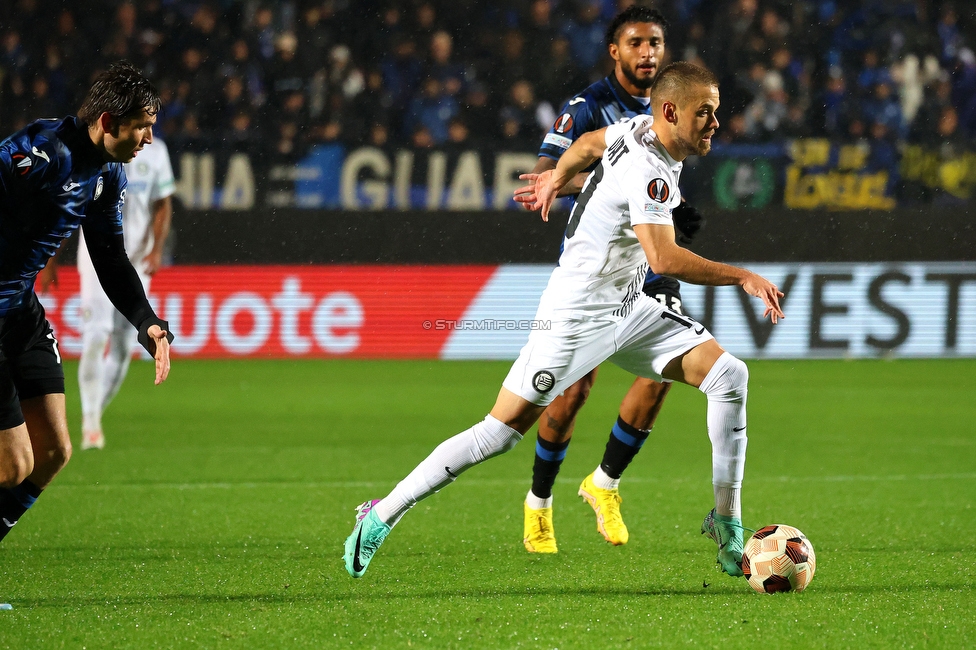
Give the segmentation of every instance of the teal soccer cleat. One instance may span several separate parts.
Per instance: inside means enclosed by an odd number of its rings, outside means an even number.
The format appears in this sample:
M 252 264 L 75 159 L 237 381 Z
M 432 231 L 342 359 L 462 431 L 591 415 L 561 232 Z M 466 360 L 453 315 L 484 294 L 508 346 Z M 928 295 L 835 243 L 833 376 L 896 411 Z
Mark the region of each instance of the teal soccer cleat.
M 372 558 L 391 530 L 390 526 L 382 522 L 372 509 L 381 500 L 377 499 L 365 502 L 358 507 L 355 528 L 345 542 L 344 562 L 347 572 L 355 579 L 363 576 Z
M 744 576 L 741 568 L 743 549 L 743 527 L 740 519 L 717 514 L 713 508 L 705 518 L 702 527 L 701 532 L 711 538 L 718 546 L 717 563 L 721 566 L 722 571 L 734 577 Z

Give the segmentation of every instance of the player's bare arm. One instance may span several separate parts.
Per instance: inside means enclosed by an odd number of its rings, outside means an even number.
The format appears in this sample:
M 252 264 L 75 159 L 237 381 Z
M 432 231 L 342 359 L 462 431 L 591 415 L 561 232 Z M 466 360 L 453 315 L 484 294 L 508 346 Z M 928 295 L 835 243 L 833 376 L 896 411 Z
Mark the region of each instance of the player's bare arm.
M 676 245 L 674 227 L 663 225 L 639 224 L 634 226 L 634 231 L 645 253 L 650 267 L 658 273 L 695 284 L 716 286 L 735 285 L 741 286 L 748 294 L 760 298 L 766 306 L 764 317 L 769 316 L 774 324 L 785 316 L 779 304 L 779 298 L 784 295 L 775 285 L 764 278 L 746 269 L 709 260 Z
M 588 132 L 579 137 L 560 158 L 554 169 L 537 174 L 524 174 L 518 177 L 531 183 L 515 190 L 515 200 L 520 201 L 530 210 L 540 210 L 543 221 L 548 221 L 548 215 L 553 203 L 564 187 L 585 169 L 601 158 L 606 148 L 605 135 L 606 127 L 596 131 Z

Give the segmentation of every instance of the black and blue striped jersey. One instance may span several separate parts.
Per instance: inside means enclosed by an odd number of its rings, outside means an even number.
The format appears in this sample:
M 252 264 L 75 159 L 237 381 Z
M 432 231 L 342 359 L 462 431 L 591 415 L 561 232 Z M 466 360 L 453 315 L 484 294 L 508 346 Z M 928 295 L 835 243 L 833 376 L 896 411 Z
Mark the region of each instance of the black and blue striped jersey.
M 563 107 L 561 113 L 544 139 L 538 155 L 558 160 L 571 144 L 583 134 L 614 124 L 624 119 L 642 115 L 651 115 L 650 104 L 645 105 L 627 93 L 620 84 L 613 72 L 603 79 L 592 84 L 568 101 Z
M 109 236 L 122 235 L 122 207 L 127 187 L 122 163 L 106 162 L 89 137 L 87 126 L 75 117 L 38 120 L 0 142 L 0 317 L 23 306 L 31 295 L 36 275 L 60 246 L 62 241 L 84 224 L 85 231 Z

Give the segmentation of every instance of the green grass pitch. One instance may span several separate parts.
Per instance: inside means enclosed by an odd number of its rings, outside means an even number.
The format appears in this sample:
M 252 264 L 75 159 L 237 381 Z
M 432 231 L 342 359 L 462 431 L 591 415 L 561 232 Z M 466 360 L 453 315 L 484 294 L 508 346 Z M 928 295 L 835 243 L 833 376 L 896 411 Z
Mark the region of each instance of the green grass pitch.
M 604 365 L 555 489 L 555 521 L 560 553 L 535 557 L 523 551 L 521 506 L 530 478 L 535 432 L 511 452 L 470 471 L 450 487 L 420 504 L 395 529 L 361 581 L 349 578 L 341 565 L 342 543 L 352 528 L 355 505 L 382 496 L 439 442 L 484 417 L 510 364 L 489 362 L 176 362 L 168 383 L 153 389 L 149 364 L 137 362 L 106 419 L 107 449 L 76 452 L 69 466 L 0 546 L 0 602 L 13 603 L 13 611 L 0 611 L 0 648 L 293 648 L 370 647 L 491 648 L 796 647 L 863 648 L 976 647 L 976 360 L 751 362 L 749 450 L 743 500 L 745 524 L 789 523 L 802 529 L 816 547 L 819 571 L 804 594 L 758 595 L 744 582 L 718 573 L 714 544 L 699 534 L 700 522 L 712 504 L 704 396 L 685 386 L 674 388 L 656 429 L 622 482 L 623 512 L 632 534 L 628 546 L 611 548 L 596 532 L 592 511 L 575 496 L 579 481 L 597 465 L 629 377 L 611 365 Z M 80 418 L 74 365 L 69 365 L 69 413 L 76 442 Z

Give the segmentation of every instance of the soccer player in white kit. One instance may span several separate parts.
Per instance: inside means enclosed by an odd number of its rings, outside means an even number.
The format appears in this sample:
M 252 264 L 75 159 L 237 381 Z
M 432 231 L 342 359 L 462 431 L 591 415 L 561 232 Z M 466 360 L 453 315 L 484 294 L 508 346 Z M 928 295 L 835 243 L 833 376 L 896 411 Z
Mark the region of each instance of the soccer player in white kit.
M 83 235 L 79 246 L 77 264 L 81 285 L 82 325 L 82 352 L 79 365 L 79 381 L 83 415 L 82 430 L 82 449 L 103 448 L 105 443 L 102 427 L 102 414 L 121 386 L 137 343 L 135 333 L 124 317 L 115 309 L 99 284 Z M 128 186 L 123 208 L 123 229 L 125 248 L 130 261 L 138 273 L 147 295 L 151 276 L 161 267 L 163 247 L 169 232 L 172 212 L 172 196 L 175 190 L 174 178 L 167 147 L 161 139 L 156 138 L 132 161 L 124 165 Z
M 718 123 L 715 114 L 719 104 L 718 82 L 712 72 L 681 61 L 660 71 L 652 91 L 654 121 L 644 115 L 583 135 L 562 155 L 555 170 L 523 176 L 534 181 L 535 202 L 545 220 L 558 190 L 577 173 L 603 157 L 588 179 L 571 213 L 560 260 L 541 299 L 535 321 L 549 322 L 550 329 L 534 329 L 504 382 L 493 409 L 483 421 L 442 443 L 384 498 L 359 505 L 355 527 L 345 544 L 344 564 L 352 577 L 361 577 L 391 529 L 414 504 L 454 481 L 464 471 L 515 446 L 554 398 L 597 365 L 608 359 L 634 375 L 689 384 L 707 395 L 707 432 L 711 441 L 715 507 L 706 517 L 702 528 L 718 545 L 717 563 L 729 574 L 741 576 L 742 536 L 740 495 L 746 448 L 746 401 L 748 372 L 744 363 L 723 350 L 704 326 L 669 309 L 640 291 L 648 268 L 683 281 L 707 285 L 737 285 L 765 302 L 765 313 L 774 323 L 783 316 L 778 299 L 783 295 L 773 283 L 748 270 L 707 260 L 676 245 L 671 212 L 681 200 L 677 182 L 686 156 L 707 154 Z

